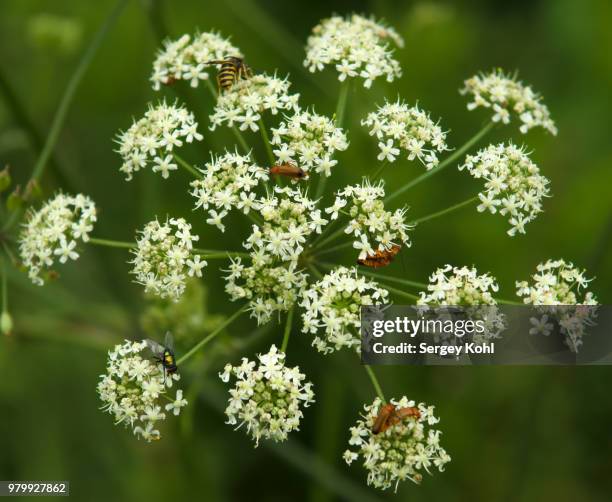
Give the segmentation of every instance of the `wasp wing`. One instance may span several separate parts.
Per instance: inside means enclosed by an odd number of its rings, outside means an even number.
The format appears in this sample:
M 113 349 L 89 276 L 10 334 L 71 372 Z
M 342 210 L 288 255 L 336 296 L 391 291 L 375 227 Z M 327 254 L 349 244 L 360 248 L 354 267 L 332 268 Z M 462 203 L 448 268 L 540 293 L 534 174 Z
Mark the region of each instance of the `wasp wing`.
M 144 340 L 147 345 L 147 346 L 154 354 L 155 355 L 159 357 L 163 356 L 165 350 L 164 346 L 155 341 L 151 339 L 146 339 Z
M 174 352 L 174 341 L 172 333 L 169 330 L 165 335 L 164 343 L 165 347 L 169 349 L 172 352 Z

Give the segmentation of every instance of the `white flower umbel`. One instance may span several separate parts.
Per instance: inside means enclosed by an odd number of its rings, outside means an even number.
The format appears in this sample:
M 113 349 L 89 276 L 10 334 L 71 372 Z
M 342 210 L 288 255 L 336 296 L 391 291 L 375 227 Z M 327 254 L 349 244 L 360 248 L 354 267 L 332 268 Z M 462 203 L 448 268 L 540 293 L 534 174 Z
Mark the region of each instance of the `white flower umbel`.
M 223 382 L 228 382 L 232 376 L 236 381 L 235 387 L 230 390 L 230 396 L 226 410 L 227 423 L 238 428 L 245 426 L 247 432 L 255 441 L 255 447 L 259 445 L 260 439 L 271 439 L 277 442 L 286 440 L 289 433 L 298 430 L 303 414 L 302 409 L 314 402 L 312 383 L 306 381 L 306 376 L 299 371 L 299 367 L 289 368 L 285 366 L 285 354 L 272 345 L 268 353 L 257 355 L 259 363 L 243 358 L 239 366 L 226 365 L 223 372 L 219 375 Z
M 446 133 L 435 123 L 431 119 L 428 113 L 422 110 L 417 106 L 410 107 L 399 100 L 394 103 L 387 102 L 376 111 L 369 113 L 366 119 L 362 120 L 361 124 L 369 129 L 371 135 L 377 137 L 380 153 L 377 160 L 383 161 L 394 162 L 402 149 L 406 153 L 408 160 L 418 159 L 429 171 L 439 164 L 438 154 L 449 149 L 446 144 Z
M 331 175 L 331 168 L 338 163 L 333 158 L 335 151 L 342 151 L 348 148 L 347 138 L 342 129 L 335 126 L 332 120 L 324 116 L 318 115 L 313 112 L 297 110 L 293 115 L 287 116 L 278 128 L 272 129 L 272 136 L 271 144 L 276 148 L 273 152 L 278 163 L 293 163 L 299 166 L 306 173 L 313 171 L 327 176 Z
M 308 198 L 306 194 L 299 189 L 294 189 L 287 187 L 275 187 L 273 193 L 261 199 L 257 203 L 259 212 L 263 219 L 263 226 L 253 225 L 253 231 L 244 244 L 245 248 L 251 250 L 261 250 L 283 260 L 297 260 L 302 251 L 309 236 L 315 233 L 321 233 L 323 226 L 327 224 L 329 220 L 322 218 L 320 210 L 316 208 L 316 202 Z
M 484 321 L 484 333 L 475 332 L 472 341 L 477 342 L 483 342 L 493 338 L 498 338 L 505 327 L 505 316 L 497 307 L 497 302 L 492 295 L 500 290 L 494 277 L 486 273 L 479 275 L 476 268 L 462 267 L 454 267 L 449 264 L 436 270 L 430 277 L 426 292 L 421 292 L 416 304 L 422 306 L 464 306 L 468 318 Z M 436 333 L 439 338 L 457 341 L 453 334 Z M 441 316 L 445 316 L 445 312 L 440 312 Z
M 418 484 L 422 481 L 424 471 L 431 474 L 430 468 L 437 469 L 442 472 L 451 458 L 440 444 L 441 431 L 433 428 L 440 420 L 434 415 L 434 407 L 410 400 L 404 396 L 398 400 L 390 400 L 399 409 L 407 407 L 418 407 L 420 417 L 406 417 L 382 432 L 374 435 L 372 428 L 384 403 L 377 397 L 371 405 L 364 405 L 364 413 L 355 426 L 350 428 L 351 437 L 348 444 L 355 449 L 345 451 L 343 458 L 349 464 L 362 457 L 363 465 L 368 472 L 367 484 L 383 490 L 393 487 L 397 490 L 397 486 L 401 481 L 410 480 Z
M 153 72 L 150 78 L 155 90 L 159 90 L 162 84 L 168 85 L 178 80 L 184 80 L 189 81 L 192 87 L 197 87 L 200 80 L 205 80 L 209 78 L 211 73 L 216 74 L 218 67 L 204 64 L 212 60 L 222 60 L 229 56 L 242 57 L 241 52 L 226 39 L 214 32 L 194 34 L 193 41 L 190 35 L 186 34 L 175 40 L 166 40 L 163 47 L 158 53 L 153 65 Z
M 240 80 L 227 91 L 219 96 L 215 106 L 214 113 L 210 116 L 211 130 L 223 124 L 232 127 L 237 124 L 240 130 L 248 130 L 256 131 L 260 128 L 258 122 L 264 112 L 268 111 L 274 116 L 280 111 L 297 111 L 299 94 L 289 94 L 290 83 L 287 78 L 281 79 L 276 76 L 270 76 L 263 74 L 258 74 L 248 79 Z
M 397 60 L 393 59 L 393 51 L 390 47 L 389 41 L 403 48 L 403 40 L 394 29 L 368 18 L 354 14 L 346 18 L 335 16 L 324 20 L 318 25 L 313 28 L 312 33 L 307 41 L 305 65 L 311 72 L 323 70 L 326 65 L 333 65 L 338 72 L 338 80 L 343 81 L 348 77 L 360 77 L 364 79 L 364 87 L 369 88 L 374 80 L 384 75 L 389 83 L 401 76 L 401 68 Z
M 208 264 L 197 255 L 193 255 L 193 242 L 198 241 L 199 237 L 191 234 L 191 225 L 181 218 L 172 218 L 163 223 L 156 220 L 149 222 L 139 233 L 134 259 L 130 263 L 134 265 L 131 273 L 136 276 L 136 282 L 143 285 L 146 293 L 152 293 L 162 298 L 168 298 L 177 301 L 184 291 L 187 277 L 195 275 L 201 277 L 203 267 Z
M 486 74 L 479 74 L 465 81 L 460 93 L 469 95 L 472 100 L 467 105 L 469 111 L 479 107 L 490 108 L 493 113 L 492 121 L 496 122 L 509 123 L 513 113 L 521 120 L 520 132 L 525 133 L 533 127 L 542 127 L 554 135 L 558 134 L 557 129 L 550 115 L 548 108 L 543 104 L 540 96 L 527 86 L 513 77 L 504 74 L 502 70 L 498 69 Z
M 300 305 L 305 311 L 302 315 L 303 324 L 302 332 L 314 335 L 313 346 L 321 352 L 328 354 L 345 347 L 359 351 L 360 347 L 359 331 L 360 327 L 360 306 L 387 304 L 388 292 L 382 288 L 374 281 L 358 276 L 356 268 L 339 267 L 329 273 L 305 290 Z
M 19 236 L 19 251 L 23 264 L 28 270 L 28 274 L 33 283 L 40 285 L 45 284 L 40 272 L 52 267 L 56 259 L 63 264 L 69 260 L 76 260 L 79 256 L 77 249 L 78 241 L 87 242 L 97 218 L 95 203 L 88 197 L 80 194 L 75 196 L 60 193 L 46 203 L 37 211 L 29 211 L 23 228 Z
M 203 178 L 195 180 L 191 183 L 192 193 L 196 200 L 195 208 L 204 208 L 210 218 L 206 221 L 218 227 L 222 231 L 226 230 L 222 220 L 232 208 L 236 208 L 246 214 L 253 209 L 258 209 L 259 205 L 256 199 L 256 189 L 261 182 L 267 180 L 268 174 L 266 170 L 253 163 L 250 156 L 244 156 L 237 153 L 227 153 L 206 163 L 204 169 L 199 169 Z
M 96 387 L 103 404 L 102 409 L 114 416 L 116 424 L 123 424 L 132 428 L 133 433 L 149 442 L 160 439 L 160 432 L 156 428 L 161 420 L 167 417 L 162 411 L 164 404 L 161 400 L 173 382 L 181 379 L 177 373 L 164 375 L 163 366 L 152 361 L 145 342 L 135 342 L 126 340 L 123 344 L 115 346 L 108 354 L 107 370 Z M 166 404 L 166 410 L 178 415 L 187 402 L 182 396 L 182 390 L 177 390 L 172 406 Z
M 468 155 L 463 165 L 459 166 L 459 170 L 466 169 L 475 179 L 484 179 L 484 191 L 478 194 L 481 203 L 478 207 L 478 212 L 488 211 L 493 214 L 497 212 L 508 217 L 511 228 L 507 231 L 508 235 L 513 236 L 517 233 L 525 233 L 524 226 L 535 219 L 538 214 L 542 212 L 542 198 L 549 196 L 549 180 L 541 174 L 539 168 L 531 160 L 524 150 L 510 143 L 491 145 L 481 150 L 475 155 Z
M 549 319 L 557 321 L 560 331 L 564 336 L 564 341 L 571 351 L 578 352 L 579 348 L 583 343 L 583 338 L 588 332 L 587 328 L 595 322 L 597 311 L 595 307 L 598 303 L 594 294 L 585 290 L 591 280 L 585 277 L 585 270 L 580 270 L 570 262 L 560 259 L 545 262 L 538 265 L 536 274 L 532 275 L 532 284 L 526 281 L 516 281 L 517 295 L 523 298 L 523 303 L 536 306 L 536 311 L 543 313 L 539 323 L 533 323 L 535 329 L 539 327 L 544 334 L 549 334 L 546 324 Z
M 258 324 L 264 324 L 271 320 L 273 314 L 287 311 L 294 306 L 307 284 L 307 275 L 298 269 L 296 262 L 283 262 L 260 250 L 251 254 L 251 261 L 250 265 L 245 264 L 241 258 L 232 259 L 226 278 L 226 290 L 232 301 L 248 299 L 251 316 L 257 319 Z
M 350 220 L 345 230 L 345 234 L 354 235 L 353 247 L 360 251 L 359 260 L 378 251 L 390 250 L 394 245 L 403 245 L 410 247 L 411 243 L 407 232 L 413 227 L 405 222 L 406 208 L 398 209 L 393 212 L 385 210 L 383 200 L 385 193 L 382 182 L 372 186 L 367 179 L 361 185 L 348 186 L 337 193 L 334 204 L 324 210 L 331 215 L 332 220 L 337 219 L 340 212 L 347 214 Z
M 133 173 L 150 166 L 154 172 L 161 172 L 163 178 L 168 178 L 170 171 L 178 169 L 172 154 L 174 149 L 182 146 L 184 142 L 190 143 L 196 140 L 200 140 L 204 137 L 197 132 L 197 124 L 192 113 L 182 107 L 164 101 L 155 106 L 150 105 L 144 117 L 134 122 L 126 132 L 120 132 L 116 141 L 119 145 L 117 152 L 122 156 L 123 162 L 120 171 L 126 174 L 126 180 L 132 180 Z

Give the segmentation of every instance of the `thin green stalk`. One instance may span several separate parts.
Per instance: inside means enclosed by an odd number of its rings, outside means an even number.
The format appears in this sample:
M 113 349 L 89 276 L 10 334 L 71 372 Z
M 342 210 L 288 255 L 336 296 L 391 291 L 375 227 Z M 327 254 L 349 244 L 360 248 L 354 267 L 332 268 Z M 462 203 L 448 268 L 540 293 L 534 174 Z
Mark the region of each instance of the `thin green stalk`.
M 318 278 L 316 279 L 320 279 L 323 277 L 322 273 L 318 270 L 314 264 L 310 263 L 309 262 L 308 267 L 312 274 Z
M 260 117 L 259 122 L 259 127 L 261 134 L 263 142 L 265 146 L 270 164 L 272 167 L 275 163 L 275 159 L 272 148 L 263 118 Z
M 378 283 L 383 287 L 389 292 L 394 294 L 398 296 L 401 296 L 407 298 L 411 300 L 418 300 L 420 297 L 417 295 L 410 293 L 404 291 L 393 287 L 388 285 L 381 282 Z
M 436 212 L 409 222 L 409 224 L 415 225 L 444 215 L 452 212 L 474 203 L 479 200 L 478 196 L 475 196 L 442 210 Z
M 336 127 L 341 128 L 343 123 L 350 84 L 350 79 L 346 79 L 341 85 L 340 87 L 336 109 L 335 116 L 335 123 Z M 315 199 L 319 199 L 323 196 L 328 177 L 321 173 L 319 180 L 315 196 Z
M 374 272 L 368 271 L 370 270 L 359 269 L 358 273 L 363 275 L 384 281 L 388 281 L 397 283 L 403 285 L 422 289 L 427 287 L 427 284 L 419 282 L 394 277 Z M 340 265 L 324 262 L 318 262 L 319 266 L 331 270 L 335 268 Z
M 338 220 L 335 220 L 326 225 L 322 232 L 315 237 L 310 243 L 310 248 L 315 248 L 318 242 L 319 242 L 330 232 L 334 225 L 334 223 Z
M 350 241 L 332 247 L 330 248 L 324 249 L 313 253 L 314 256 L 320 256 L 322 255 L 331 253 L 339 250 L 347 248 L 352 246 L 353 242 L 354 241 Z M 320 250 L 321 246 L 319 246 Z
M 178 164 L 186 170 L 196 178 L 198 179 L 202 179 L 203 177 L 202 173 L 200 173 L 197 169 L 182 158 L 178 154 L 174 153 L 173 155 L 174 159 L 178 162 Z
M 128 0 L 118 0 L 114 7 L 105 21 L 94 37 L 81 59 L 70 79 L 65 89 L 57 110 L 54 116 L 47 138 L 34 166 L 30 181 L 35 181 L 40 178 L 48 164 L 54 148 L 57 142 L 69 108 L 78 87 L 85 73 L 104 39 L 126 5 Z M 20 217 L 20 211 L 15 211 L 4 226 L 4 230 L 11 228 Z
M 8 256 L 11 261 L 12 265 L 17 266 L 18 266 L 19 262 L 19 261 L 14 254 L 4 239 L 1 241 L 2 247 Z
M 249 257 L 248 253 L 238 252 L 229 252 L 221 251 L 214 253 L 206 253 L 198 252 L 196 253 L 204 259 L 230 259 L 236 257 Z
M 345 229 L 345 225 L 343 225 L 328 237 L 321 241 L 317 246 L 313 248 L 315 251 L 318 249 L 335 240 L 335 239 L 343 234 Z
M 490 132 L 496 124 L 492 122 L 489 122 L 463 145 L 444 160 L 436 167 L 424 173 L 386 197 L 384 202 L 388 203 L 404 193 L 408 190 L 437 173 L 455 161 L 465 153 L 489 132 Z
M 251 149 L 245 139 L 241 132 L 236 126 L 232 126 L 231 129 L 239 144 L 242 149 L 244 154 L 247 155 L 252 154 Z M 216 101 L 218 97 L 218 93 L 215 87 L 210 78 L 204 80 L 214 100 Z
M 110 247 L 131 249 L 137 247 L 136 243 L 131 242 L 119 241 L 107 239 L 94 238 L 90 238 L 88 242 L 92 244 Z
M 7 280 L 5 260 L 0 258 L 1 275 L 1 279 L 2 301 L 2 314 L 7 313 L 8 309 L 8 301 L 7 284 Z
M 386 161 L 384 161 L 379 167 L 371 178 L 371 182 L 372 184 L 379 178 L 383 171 L 386 166 L 387 166 L 388 162 Z
M 371 381 L 378 396 L 383 402 L 384 403 L 386 403 L 386 399 L 383 392 L 379 382 L 372 368 L 368 365 L 364 365 L 364 367 Z
M 193 347 L 176 362 L 178 366 L 186 361 L 194 354 L 200 349 L 217 336 L 228 326 L 236 319 L 247 310 L 247 306 L 243 306 L 214 330 L 214 331 L 204 338 Z
M 288 311 L 284 333 L 281 348 L 280 350 L 285 353 L 287 348 L 291 332 L 294 312 L 294 308 L 292 308 Z

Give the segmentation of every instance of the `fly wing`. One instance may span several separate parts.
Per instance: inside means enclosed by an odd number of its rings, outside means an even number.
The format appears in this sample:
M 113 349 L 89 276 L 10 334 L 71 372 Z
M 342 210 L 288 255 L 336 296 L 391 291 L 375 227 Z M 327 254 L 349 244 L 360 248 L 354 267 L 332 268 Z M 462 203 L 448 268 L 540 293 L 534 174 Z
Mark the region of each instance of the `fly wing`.
M 169 330 L 165 335 L 164 343 L 165 347 L 169 349 L 170 351 L 174 352 L 174 341 L 172 333 Z
M 161 357 L 164 353 L 165 350 L 163 346 L 157 342 L 151 339 L 146 339 L 144 340 L 148 347 L 156 356 Z

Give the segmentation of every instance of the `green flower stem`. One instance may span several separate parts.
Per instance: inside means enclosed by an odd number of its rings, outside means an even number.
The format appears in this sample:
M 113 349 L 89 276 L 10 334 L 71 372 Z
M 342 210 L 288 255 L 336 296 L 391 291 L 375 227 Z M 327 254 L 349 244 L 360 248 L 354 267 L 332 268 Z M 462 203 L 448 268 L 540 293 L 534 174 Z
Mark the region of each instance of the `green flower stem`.
M 341 85 L 340 87 L 336 109 L 335 116 L 335 123 L 336 127 L 341 128 L 343 123 L 350 84 L 350 79 L 346 79 Z M 321 173 L 319 180 L 315 196 L 315 199 L 319 199 L 323 196 L 328 177 Z
M 19 265 L 19 261 L 14 254 L 10 248 L 5 240 L 1 240 L 2 247 L 7 255 L 11 261 L 11 265 L 18 267 Z
M 294 308 L 292 308 L 288 311 L 284 333 L 281 348 L 280 350 L 285 353 L 287 348 L 291 332 L 294 313 Z
M 174 159 L 178 162 L 178 164 L 186 170 L 197 179 L 202 179 L 203 177 L 202 173 L 200 173 L 197 169 L 182 158 L 178 154 L 174 153 L 173 155 Z
M 314 253 L 314 256 L 320 256 L 326 254 L 328 254 L 336 251 L 350 247 L 353 243 L 353 241 L 349 241 L 329 248 L 318 251 Z M 320 250 L 321 246 L 319 246 Z
M 176 361 L 178 366 L 186 361 L 194 354 L 200 349 L 217 336 L 228 326 L 242 314 L 247 311 L 247 306 L 243 306 L 231 316 L 228 318 L 212 332 L 204 338 L 194 346 L 186 353 Z
M 101 45 L 106 36 L 126 5 L 128 0 L 118 0 L 111 12 L 95 35 L 79 62 L 65 89 L 58 107 L 55 113 L 47 138 L 34 166 L 33 171 L 30 178 L 30 182 L 37 181 L 42 175 L 48 164 L 54 148 L 57 142 L 71 103 L 82 79 L 84 75 L 91 63 L 98 49 Z M 20 217 L 21 211 L 15 210 L 4 226 L 3 231 L 12 227 Z
M 322 274 L 317 268 L 314 264 L 310 263 L 309 262 L 308 267 L 309 269 L 313 275 L 317 277 L 317 279 L 321 279 L 323 276 Z
M 272 148 L 263 118 L 260 117 L 259 122 L 259 127 L 264 145 L 265 145 L 266 150 L 271 167 L 276 163 Z
M 343 234 L 345 229 L 345 225 L 343 225 L 328 237 L 323 240 L 315 247 L 314 248 L 315 251 L 319 249 L 329 243 L 335 240 L 335 239 Z
M 444 209 L 428 215 L 417 219 L 408 223 L 415 225 L 439 217 L 457 210 L 469 205 L 470 205 L 479 200 L 478 196 L 474 196 L 464 201 Z
M 359 269 L 358 273 L 363 275 L 384 281 L 388 281 L 397 283 L 403 285 L 423 289 L 427 287 L 427 284 L 419 282 L 409 280 L 405 279 L 397 278 L 391 276 L 369 271 L 370 270 Z M 319 262 L 318 265 L 322 267 L 327 269 L 332 270 L 340 265 L 337 264 L 329 263 L 325 262 Z
M 1 283 L 2 305 L 2 314 L 7 313 L 8 307 L 7 279 L 6 271 L 6 267 L 4 258 L 0 259 L 1 279 Z
M 330 232 L 334 225 L 334 223 L 338 220 L 334 220 L 334 221 L 329 222 L 324 228 L 322 232 L 315 237 L 309 244 L 310 248 L 315 248 L 318 242 L 319 242 Z
M 205 259 L 229 259 L 235 257 L 243 257 L 247 258 L 251 256 L 248 253 L 244 252 L 217 251 L 211 250 L 204 250 L 194 249 L 194 253 L 199 255 Z
M 385 167 L 386 167 L 388 163 L 386 160 L 382 162 L 382 163 L 371 178 L 371 183 L 374 183 L 381 175 Z
M 368 365 L 363 365 L 373 385 L 377 395 L 384 403 L 386 403 L 386 399 L 383 392 L 379 382 L 372 368 Z
M 436 167 L 419 176 L 403 186 L 385 198 L 384 202 L 388 203 L 404 193 L 411 188 L 442 170 L 460 157 L 492 130 L 495 125 L 495 122 L 490 121 L 463 145 L 444 160 Z
M 230 127 L 233 132 L 245 155 L 252 155 L 251 150 L 248 145 L 241 132 L 236 126 Z M 205 82 L 214 100 L 216 101 L 218 97 L 218 93 L 215 87 L 210 78 L 206 78 Z
M 90 238 L 88 242 L 92 244 L 110 247 L 131 249 L 137 247 L 136 243 L 131 242 L 119 241 L 107 239 L 94 238 Z
M 381 282 L 378 283 L 390 293 L 394 294 L 401 297 L 404 297 L 411 300 L 417 300 L 421 297 L 412 293 L 409 293 L 404 291 L 388 285 Z

